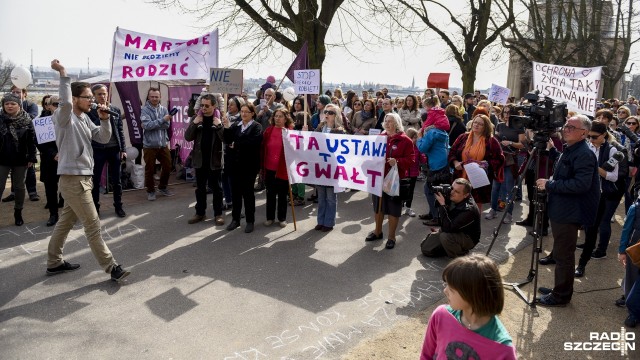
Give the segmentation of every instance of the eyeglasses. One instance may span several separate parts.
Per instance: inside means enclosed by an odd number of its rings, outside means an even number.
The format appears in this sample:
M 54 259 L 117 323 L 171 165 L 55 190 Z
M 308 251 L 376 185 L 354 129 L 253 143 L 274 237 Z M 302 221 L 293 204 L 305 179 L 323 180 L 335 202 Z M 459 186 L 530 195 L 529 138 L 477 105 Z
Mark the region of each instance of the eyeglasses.
M 95 99 L 95 97 L 91 96 L 76 96 L 79 98 L 85 99 L 90 101 L 94 101 Z
M 571 132 L 575 130 L 586 130 L 583 128 L 578 128 L 574 126 L 570 125 L 566 125 L 561 129 Z
M 359 103 L 354 103 L 354 107 L 355 105 L 362 106 L 362 103 L 361 103 L 357 102 Z
M 626 114 L 627 112 L 623 110 L 620 110 L 616 112 L 619 114 Z
M 251 111 L 241 110 L 240 113 L 246 114 L 250 114 L 254 112 Z
M 326 115 L 331 115 L 335 116 L 336 114 L 336 112 L 329 110 L 325 110 L 324 113 Z
M 601 134 L 597 135 L 588 135 L 587 138 L 594 140 L 598 139 L 599 137 L 603 135 L 604 134 Z
M 638 123 L 636 122 L 626 122 L 626 125 L 638 125 Z
M 206 104 L 202 104 L 202 107 L 207 108 L 213 107 L 211 106 L 213 105 Z

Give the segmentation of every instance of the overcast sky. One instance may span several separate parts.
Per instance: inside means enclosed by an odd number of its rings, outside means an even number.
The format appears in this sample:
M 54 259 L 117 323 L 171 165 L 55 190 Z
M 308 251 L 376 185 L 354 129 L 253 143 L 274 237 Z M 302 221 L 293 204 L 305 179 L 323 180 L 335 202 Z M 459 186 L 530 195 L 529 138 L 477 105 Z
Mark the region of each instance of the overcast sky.
M 195 27 L 193 16 L 180 14 L 176 9 L 164 10 L 140 0 L 113 0 L 109 1 L 75 0 L 52 1 L 47 0 L 4 1 L 0 15 L 0 28 L 3 38 L 0 48 L 3 58 L 21 66 L 29 67 L 32 48 L 34 66 L 41 68 L 48 67 L 51 59 L 57 58 L 68 67 L 80 67 L 86 69 L 88 57 L 92 69 L 109 69 L 113 35 L 117 26 L 133 31 L 180 39 L 189 39 L 205 33 Z M 434 40 L 431 45 L 417 47 L 411 38 L 399 39 L 403 45 L 384 49 L 380 46 L 375 46 L 375 53 L 368 57 L 372 64 L 361 63 L 339 48 L 331 49 L 324 64 L 323 81 L 359 83 L 364 81 L 409 86 L 414 76 L 417 87 L 425 87 L 427 75 L 431 72 L 451 72 L 450 87 L 461 87 L 460 73 L 454 61 L 447 61 L 449 50 L 436 35 L 432 34 Z M 506 55 L 497 63 L 487 60 L 480 62 L 476 88 L 489 88 L 491 84 L 506 85 L 507 75 L 507 60 Z M 285 50 L 283 58 L 260 64 L 252 64 L 243 67 L 245 77 L 265 77 L 272 74 L 280 80 L 295 55 Z M 236 60 L 221 50 L 219 67 L 228 67 Z M 640 62 L 637 48 L 629 62 Z M 229 39 L 220 38 L 221 47 L 229 43 Z M 634 73 L 640 71 L 640 63 L 634 69 Z

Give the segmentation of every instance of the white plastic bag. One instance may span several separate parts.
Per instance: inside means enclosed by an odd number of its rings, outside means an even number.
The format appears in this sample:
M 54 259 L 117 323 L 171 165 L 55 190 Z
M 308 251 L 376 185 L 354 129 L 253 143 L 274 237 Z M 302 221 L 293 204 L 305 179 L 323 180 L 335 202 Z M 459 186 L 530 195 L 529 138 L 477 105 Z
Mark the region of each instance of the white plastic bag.
M 383 191 L 390 196 L 398 196 L 399 194 L 400 180 L 398 171 L 397 164 L 390 168 L 390 170 L 383 180 Z
M 139 164 L 134 164 L 133 167 L 133 171 L 131 174 L 131 178 L 133 185 L 134 189 L 143 189 L 144 187 L 144 174 L 145 170 L 143 165 Z

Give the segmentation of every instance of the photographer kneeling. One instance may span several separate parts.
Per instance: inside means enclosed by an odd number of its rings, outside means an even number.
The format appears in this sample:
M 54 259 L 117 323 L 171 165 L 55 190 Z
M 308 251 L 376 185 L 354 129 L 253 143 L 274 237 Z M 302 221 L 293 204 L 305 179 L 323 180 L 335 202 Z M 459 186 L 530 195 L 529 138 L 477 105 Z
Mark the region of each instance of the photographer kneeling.
M 422 253 L 426 256 L 433 257 L 447 256 L 451 258 L 466 255 L 479 242 L 481 233 L 480 212 L 471 194 L 472 187 L 469 181 L 463 178 L 457 178 L 451 186 L 434 187 L 435 196 L 438 203 L 438 211 L 442 224 L 440 231 L 430 233 L 421 244 Z M 448 206 L 444 196 L 448 194 L 451 203 Z

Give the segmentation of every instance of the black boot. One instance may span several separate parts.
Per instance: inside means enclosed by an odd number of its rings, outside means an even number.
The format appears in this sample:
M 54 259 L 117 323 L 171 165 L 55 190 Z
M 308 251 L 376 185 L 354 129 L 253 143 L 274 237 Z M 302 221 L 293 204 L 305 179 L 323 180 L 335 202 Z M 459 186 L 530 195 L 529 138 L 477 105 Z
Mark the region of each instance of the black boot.
M 47 227 L 53 226 L 58 222 L 59 218 L 58 214 L 57 213 L 55 214 L 51 214 L 49 219 L 46 224 Z
M 22 216 L 22 209 L 14 209 L 14 213 L 15 223 L 16 226 L 20 226 L 24 224 L 24 222 Z

